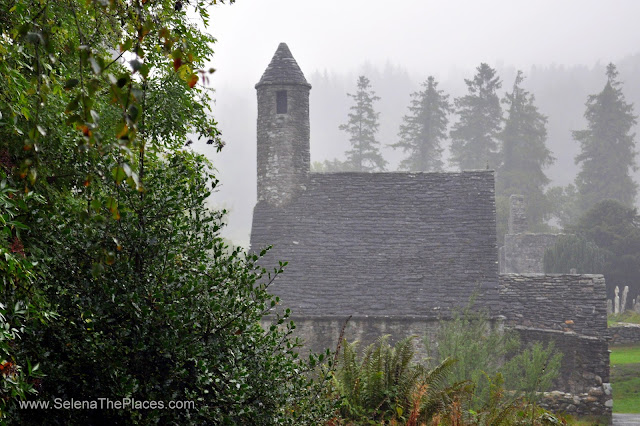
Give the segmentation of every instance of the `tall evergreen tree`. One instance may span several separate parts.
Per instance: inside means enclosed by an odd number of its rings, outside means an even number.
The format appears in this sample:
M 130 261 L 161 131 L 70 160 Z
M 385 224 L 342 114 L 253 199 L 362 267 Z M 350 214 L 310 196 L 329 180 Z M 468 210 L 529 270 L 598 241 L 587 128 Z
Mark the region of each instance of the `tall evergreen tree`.
M 399 133 L 400 141 L 390 146 L 394 148 L 403 148 L 404 152 L 408 152 L 409 156 L 400 163 L 400 168 L 412 171 L 441 171 L 443 167 L 441 142 L 447 137 L 448 114 L 453 110 L 447 96 L 443 91 L 437 89 L 438 84 L 433 76 L 429 76 L 426 82 L 422 84 L 424 90 L 413 93 L 408 115 L 404 116 Z
M 582 168 L 576 179 L 576 185 L 578 189 L 580 206 L 584 212 L 600 201 L 607 199 L 614 199 L 627 206 L 632 206 L 636 197 L 637 187 L 630 175 L 630 171 L 636 171 L 634 134 L 630 132 L 637 119 L 633 112 L 633 104 L 627 103 L 621 88 L 622 84 L 617 79 L 618 73 L 614 64 L 609 64 L 606 71 L 607 82 L 602 92 L 588 97 L 584 116 L 587 120 L 587 129 L 573 132 L 573 138 L 581 144 L 581 152 L 575 159 L 576 164 L 581 164 Z
M 502 112 L 499 98 L 496 92 L 502 84 L 494 69 L 485 63 L 481 63 L 473 80 L 464 79 L 468 89 L 468 95 L 455 99 L 456 113 L 460 116 L 460 120 L 454 126 L 450 134 L 452 139 L 451 150 L 451 163 L 462 170 L 491 168 L 496 169 L 499 165 L 499 145 L 497 139 L 502 119 Z
M 547 117 L 540 113 L 535 104 L 535 97 L 520 86 L 525 78 L 520 70 L 518 72 L 511 93 L 507 93 L 502 102 L 506 105 L 508 110 L 504 128 L 498 136 L 502 144 L 502 164 L 499 169 L 496 181 L 496 195 L 506 197 L 515 194 L 524 195 L 527 205 L 527 216 L 530 229 L 534 230 L 536 226 L 542 224 L 545 214 L 549 211 L 544 192 L 544 187 L 550 182 L 543 170 L 545 166 L 549 165 L 555 160 L 546 146 L 547 132 L 546 128 Z
M 371 88 L 370 80 L 364 76 L 359 76 L 357 84 L 357 92 L 354 94 L 346 94 L 355 101 L 354 105 L 350 107 L 351 112 L 348 115 L 348 123 L 340 125 L 339 129 L 347 132 L 350 136 L 350 141 L 352 149 L 346 152 L 347 158 L 347 162 L 354 170 L 367 172 L 374 171 L 384 171 L 387 162 L 383 158 L 378 149 L 379 141 L 375 140 L 379 127 L 379 113 L 375 112 L 373 105 L 374 102 L 380 99 Z

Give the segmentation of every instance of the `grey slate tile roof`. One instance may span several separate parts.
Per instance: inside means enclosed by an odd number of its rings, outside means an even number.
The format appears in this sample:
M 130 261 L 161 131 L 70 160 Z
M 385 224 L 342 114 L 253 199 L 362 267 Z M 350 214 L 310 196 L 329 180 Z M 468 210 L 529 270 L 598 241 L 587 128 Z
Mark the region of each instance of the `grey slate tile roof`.
M 295 315 L 360 315 L 420 317 L 446 316 L 452 306 L 464 305 L 475 290 L 483 291 L 478 303 L 487 306 L 498 305 L 498 275 L 493 171 L 476 171 L 458 173 L 356 173 L 310 174 L 306 191 L 284 207 L 277 208 L 260 201 L 254 210 L 251 246 L 255 252 L 268 245 L 274 245 L 263 264 L 274 265 L 279 260 L 290 262 L 283 275 L 278 277 L 270 290 L 281 297 L 283 306 L 292 308 Z
M 280 43 L 270 63 L 259 81 L 256 85 L 256 89 L 262 85 L 271 84 L 293 84 L 310 86 L 288 47 L 285 43 Z

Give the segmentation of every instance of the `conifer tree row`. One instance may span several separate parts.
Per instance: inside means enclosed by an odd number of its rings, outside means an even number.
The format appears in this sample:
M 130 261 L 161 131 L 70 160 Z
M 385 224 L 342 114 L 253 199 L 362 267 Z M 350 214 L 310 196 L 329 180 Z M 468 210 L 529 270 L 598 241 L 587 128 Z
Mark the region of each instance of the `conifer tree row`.
M 375 138 L 379 128 L 379 113 L 374 110 L 373 103 L 380 99 L 372 89 L 369 78 L 360 75 L 357 84 L 357 90 L 355 94 L 346 94 L 354 100 L 348 115 L 348 122 L 338 127 L 349 134 L 352 149 L 346 152 L 349 169 L 360 172 L 383 171 L 387 163 L 379 152 L 379 141 Z

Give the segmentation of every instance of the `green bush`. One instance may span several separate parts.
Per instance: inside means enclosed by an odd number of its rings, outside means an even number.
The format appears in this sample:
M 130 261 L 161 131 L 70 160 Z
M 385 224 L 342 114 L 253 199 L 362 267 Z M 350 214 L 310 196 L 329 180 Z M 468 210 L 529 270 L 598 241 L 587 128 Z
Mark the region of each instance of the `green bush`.
M 535 391 L 547 391 L 551 382 L 559 373 L 561 354 L 555 352 L 552 344 L 544 348 L 539 344 L 519 352 L 521 344 L 516 333 L 491 324 L 486 313 L 473 310 L 471 304 L 463 310 L 455 314 L 452 320 L 441 322 L 434 344 L 426 337 L 424 342 L 430 355 L 430 365 L 434 366 L 446 359 L 452 358 L 458 361 L 452 369 L 449 379 L 449 384 L 469 379 L 475 385 L 470 407 L 479 410 L 491 397 L 492 380 L 499 374 L 503 376 L 506 388 L 512 391 L 518 391 L 518 395 L 526 394 L 528 403 L 534 402 Z
M 423 365 L 415 363 L 413 359 L 415 354 L 413 342 L 416 337 L 409 337 L 399 341 L 393 348 L 388 342 L 389 336 L 383 336 L 364 350 L 362 356 L 358 356 L 357 342 L 350 343 L 343 341 L 343 350 L 339 358 L 335 375 L 336 389 L 342 398 L 340 413 L 344 419 L 362 422 L 398 421 L 404 422 L 412 417 L 423 422 L 429 421 L 433 416 L 450 411 L 453 402 L 468 395 L 469 387 L 467 382 L 445 386 L 445 381 L 456 361 L 447 359 L 431 370 L 427 370 Z

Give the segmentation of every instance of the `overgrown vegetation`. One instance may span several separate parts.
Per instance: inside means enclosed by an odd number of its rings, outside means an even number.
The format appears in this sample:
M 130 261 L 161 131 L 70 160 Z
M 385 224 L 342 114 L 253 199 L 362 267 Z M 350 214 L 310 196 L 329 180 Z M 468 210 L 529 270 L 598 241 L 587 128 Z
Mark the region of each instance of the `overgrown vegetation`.
M 506 388 L 515 392 L 514 397 L 524 397 L 527 403 L 535 405 L 540 392 L 549 390 L 553 380 L 558 376 L 560 367 L 562 354 L 554 350 L 553 343 L 545 347 L 541 343 L 522 349 L 518 336 L 512 331 L 507 331 L 490 323 L 487 315 L 480 311 L 474 311 L 469 306 L 455 314 L 453 320 L 442 323 L 435 338 L 435 345 L 426 339 L 425 344 L 431 356 L 431 366 L 448 358 L 457 359 L 458 363 L 454 367 L 449 378 L 449 383 L 467 380 L 474 382 L 474 391 L 470 400 L 470 408 L 477 409 L 487 404 L 491 397 L 492 389 L 497 376 L 501 376 Z
M 630 302 L 640 294 L 637 278 L 640 274 L 640 222 L 636 209 L 627 207 L 615 200 L 606 200 L 598 203 L 581 217 L 576 224 L 565 229 L 565 233 L 575 235 L 560 238 L 555 247 L 548 250 L 545 255 L 545 272 L 553 272 L 568 273 L 571 268 L 576 268 L 578 273 L 603 273 L 607 286 L 607 298 L 613 298 L 616 285 L 622 291 L 625 286 L 629 286 L 629 294 L 627 298 L 627 309 L 631 308 Z
M 356 343 L 344 343 L 344 350 L 340 356 L 335 377 L 337 390 L 341 397 L 340 419 L 334 419 L 335 424 L 396 424 L 417 425 L 421 424 L 444 425 L 540 425 L 563 424 L 561 420 L 536 405 L 535 392 L 525 394 L 506 389 L 502 374 L 498 372 L 493 376 L 486 375 L 486 397 L 483 401 L 475 397 L 477 383 L 468 377 L 457 380 L 460 371 L 474 371 L 462 363 L 476 363 L 468 358 L 463 361 L 447 358 L 430 369 L 415 360 L 414 337 L 403 339 L 394 347 L 388 344 L 388 335 L 369 346 L 358 356 Z M 508 371 L 514 377 L 520 376 L 521 389 L 538 390 L 548 384 L 542 382 L 552 376 L 543 376 L 542 371 L 549 362 L 549 352 L 534 347 L 533 351 L 523 351 L 511 365 L 516 371 Z

